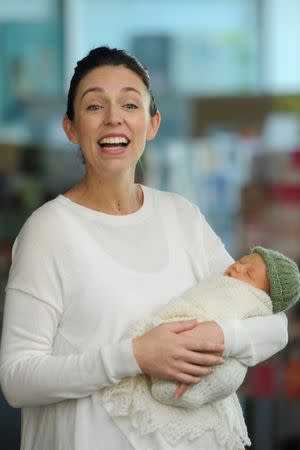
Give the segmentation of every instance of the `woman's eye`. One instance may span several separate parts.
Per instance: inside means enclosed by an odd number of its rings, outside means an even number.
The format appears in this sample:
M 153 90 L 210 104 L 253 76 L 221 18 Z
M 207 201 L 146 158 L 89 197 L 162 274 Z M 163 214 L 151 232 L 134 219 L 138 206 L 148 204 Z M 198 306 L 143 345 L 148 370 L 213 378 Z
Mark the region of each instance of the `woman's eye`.
M 102 106 L 97 104 L 91 104 L 93 105 L 89 105 L 87 108 L 88 110 L 95 111 L 99 109 L 102 109 Z
M 128 109 L 137 109 L 138 108 L 137 105 L 136 105 L 132 103 L 128 103 L 124 105 L 126 106 L 125 107 Z

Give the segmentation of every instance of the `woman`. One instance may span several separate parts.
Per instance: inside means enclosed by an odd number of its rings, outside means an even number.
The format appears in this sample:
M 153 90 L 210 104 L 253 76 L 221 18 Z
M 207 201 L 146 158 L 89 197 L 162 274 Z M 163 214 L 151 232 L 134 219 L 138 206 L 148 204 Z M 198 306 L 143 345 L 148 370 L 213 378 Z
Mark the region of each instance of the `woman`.
M 208 322 L 198 325 L 192 320 L 157 326 L 141 337 L 131 340 L 129 330 L 134 323 L 158 310 L 172 298 L 202 279 L 223 272 L 232 260 L 195 205 L 179 196 L 135 184 L 134 179 L 136 165 L 144 150 L 145 142 L 153 139 L 159 127 L 160 118 L 151 93 L 148 74 L 141 64 L 124 51 L 102 47 L 93 50 L 77 64 L 70 86 L 67 111 L 63 119 L 63 128 L 70 141 L 81 146 L 87 172 L 82 180 L 68 191 L 42 206 L 27 220 L 14 244 L 13 261 L 7 286 L 1 352 L 1 381 L 3 391 L 10 405 L 22 408 L 22 449 L 26 450 L 167 449 L 172 447 L 159 430 L 147 430 L 143 436 L 125 417 L 112 417 L 101 403 L 101 388 L 117 383 L 124 377 L 144 373 L 188 384 L 196 383 L 200 377 L 211 372 L 214 366 L 222 363 L 221 353 L 235 357 L 247 365 L 253 365 L 283 348 L 287 340 L 286 319 L 283 314 L 262 318 Z M 225 448 L 212 430 L 207 429 L 202 435 L 190 441 L 184 438 L 176 448 L 180 450 L 203 449 L 219 450 Z M 242 446 L 246 439 L 238 429 L 232 437 L 232 450 Z M 228 435 L 228 417 L 223 417 L 222 427 Z

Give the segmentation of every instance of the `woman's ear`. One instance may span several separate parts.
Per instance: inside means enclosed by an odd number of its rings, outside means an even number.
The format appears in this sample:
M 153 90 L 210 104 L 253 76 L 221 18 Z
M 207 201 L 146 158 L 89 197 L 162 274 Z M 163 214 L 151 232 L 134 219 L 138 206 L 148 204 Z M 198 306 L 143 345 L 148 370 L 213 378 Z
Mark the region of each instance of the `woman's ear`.
M 78 144 L 79 143 L 77 135 L 73 122 L 69 119 L 67 115 L 65 114 L 63 117 L 62 122 L 62 126 L 66 135 L 70 141 L 74 144 Z
M 149 126 L 148 124 L 148 129 L 146 137 L 146 141 L 151 141 L 156 135 L 158 131 L 160 124 L 161 120 L 161 116 L 159 111 L 157 111 L 155 115 L 152 117 L 150 117 Z

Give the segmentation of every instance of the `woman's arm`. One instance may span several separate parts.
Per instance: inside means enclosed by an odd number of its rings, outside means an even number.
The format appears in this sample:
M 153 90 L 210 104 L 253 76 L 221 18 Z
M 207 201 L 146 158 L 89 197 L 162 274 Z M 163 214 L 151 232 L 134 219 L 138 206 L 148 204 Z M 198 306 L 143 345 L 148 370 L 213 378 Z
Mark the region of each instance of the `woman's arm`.
M 234 357 L 247 366 L 253 366 L 270 357 L 281 350 L 287 345 L 288 337 L 287 316 L 283 313 L 279 313 L 274 315 L 259 317 L 253 317 L 241 320 L 235 319 L 220 319 L 215 322 L 222 328 L 224 336 L 224 343 L 225 347 L 224 354 L 225 357 Z
M 253 317 L 245 319 L 219 319 L 215 321 L 203 322 L 199 324 L 191 330 L 183 332 L 185 335 L 203 340 L 209 339 L 218 344 L 224 344 L 224 348 L 223 357 L 233 357 L 237 359 L 246 366 L 253 366 L 267 359 L 284 348 L 287 344 L 288 338 L 287 319 L 285 313 L 279 313 L 274 315 L 259 317 Z
M 219 355 L 223 350 L 223 346 L 208 342 L 199 343 L 195 338 L 181 337 L 179 333 L 196 326 L 196 321 L 185 321 L 157 326 L 133 342 L 130 338 L 106 345 L 97 344 L 80 354 L 74 349 L 74 354 L 60 355 L 53 354 L 53 344 L 61 317 L 59 311 L 45 301 L 16 289 L 8 288 L 5 304 L 0 357 L 0 379 L 3 392 L 11 406 L 20 407 L 46 405 L 69 399 L 86 397 L 106 386 L 116 384 L 124 377 L 137 375 L 143 372 L 188 383 L 197 382 L 200 375 L 210 373 L 210 367 L 221 362 Z M 194 362 L 200 363 L 198 368 Z
M 85 397 L 105 386 L 118 383 L 123 377 L 139 374 L 140 370 L 133 355 L 131 338 L 107 345 L 95 344 L 94 348 L 78 353 L 63 355 L 53 355 L 53 340 L 57 332 L 60 316 L 59 312 L 45 301 L 15 289 L 7 289 L 5 304 L 1 345 L 0 362 L 0 377 L 2 390 L 10 405 L 14 407 L 19 407 L 43 405 L 57 402 L 68 399 Z
M 140 370 L 133 355 L 132 342 L 130 338 L 110 342 L 107 346 L 97 340 L 85 350 L 79 351 L 66 341 L 61 343 L 66 346 L 66 355 L 54 355 L 55 339 L 65 339 L 58 333 L 60 321 L 63 319 L 66 308 L 64 293 L 69 289 L 69 282 L 72 278 L 65 269 L 72 264 L 72 254 L 68 236 L 68 230 L 63 217 L 49 205 L 42 207 L 29 218 L 22 228 L 13 246 L 12 261 L 6 292 L 0 358 L 0 378 L 3 391 L 9 403 L 15 407 L 42 405 L 58 402 L 67 399 L 85 397 L 105 386 L 116 384 L 124 377 L 139 374 Z

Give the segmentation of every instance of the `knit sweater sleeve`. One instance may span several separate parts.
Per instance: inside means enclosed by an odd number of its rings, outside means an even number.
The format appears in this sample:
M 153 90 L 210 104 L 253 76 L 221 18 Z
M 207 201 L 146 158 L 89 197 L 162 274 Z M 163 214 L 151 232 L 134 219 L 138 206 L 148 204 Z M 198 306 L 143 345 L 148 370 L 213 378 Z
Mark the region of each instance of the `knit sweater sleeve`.
M 253 366 L 270 357 L 281 350 L 287 345 L 288 337 L 287 316 L 283 313 L 279 313 L 273 315 L 261 317 L 253 317 L 245 319 L 218 319 L 216 321 L 222 329 L 224 336 L 225 350 L 224 357 L 234 357 L 247 366 Z M 221 240 L 214 232 L 200 212 L 195 206 L 195 212 L 202 235 L 201 242 L 202 255 L 206 262 L 206 277 L 223 274 L 225 270 L 232 261 Z
M 39 233 L 41 223 L 37 220 L 34 226 L 29 222 L 23 228 L 13 248 L 13 260 L 6 292 L 0 358 L 0 377 L 2 390 L 11 406 L 20 407 L 51 404 L 63 400 L 88 396 L 102 387 L 118 383 L 123 377 L 139 374 L 140 370 L 133 355 L 132 342 L 129 337 L 106 345 L 99 343 L 83 351 L 74 348 L 65 355 L 53 353 L 53 347 L 63 315 L 63 292 L 65 287 L 60 277 L 60 265 L 66 262 L 52 248 L 58 249 L 56 240 L 59 233 L 55 233 L 55 225 L 49 216 L 48 224 L 44 219 L 42 233 Z M 41 234 L 46 234 L 47 239 L 40 239 Z

